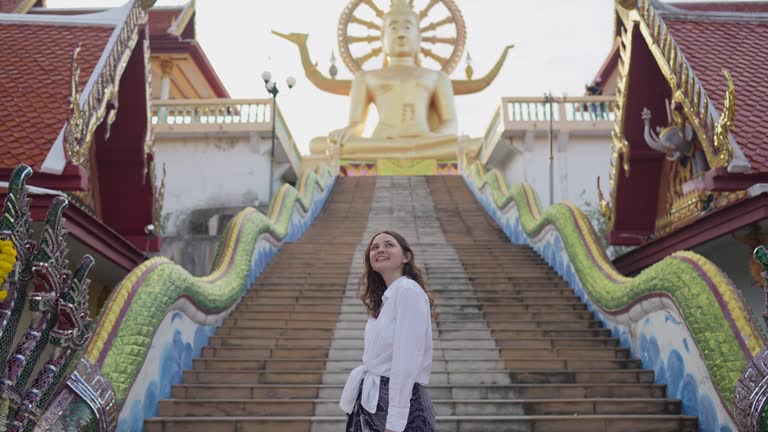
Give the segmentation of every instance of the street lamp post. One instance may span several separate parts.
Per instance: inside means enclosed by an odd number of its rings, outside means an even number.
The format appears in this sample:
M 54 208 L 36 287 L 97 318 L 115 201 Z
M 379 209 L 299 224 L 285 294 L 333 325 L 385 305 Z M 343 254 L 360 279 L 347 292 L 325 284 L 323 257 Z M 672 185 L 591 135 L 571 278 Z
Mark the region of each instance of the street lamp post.
M 269 189 L 268 205 L 271 203 L 273 194 L 273 178 L 275 159 L 275 145 L 276 141 L 275 134 L 276 117 L 277 111 L 276 102 L 276 98 L 279 93 L 278 87 L 276 82 L 272 80 L 272 75 L 270 71 L 264 71 L 261 76 L 262 80 L 264 81 L 267 92 L 272 95 L 271 122 L 271 133 L 272 135 L 271 142 L 268 187 Z M 286 79 L 286 84 L 290 90 L 296 83 L 296 79 L 292 76 L 288 76 Z
M 553 128 L 553 97 L 550 91 L 549 93 L 545 94 L 545 101 L 548 105 L 549 126 L 548 131 L 548 160 L 549 182 L 549 206 L 554 205 L 554 160 L 553 137 L 554 133 Z

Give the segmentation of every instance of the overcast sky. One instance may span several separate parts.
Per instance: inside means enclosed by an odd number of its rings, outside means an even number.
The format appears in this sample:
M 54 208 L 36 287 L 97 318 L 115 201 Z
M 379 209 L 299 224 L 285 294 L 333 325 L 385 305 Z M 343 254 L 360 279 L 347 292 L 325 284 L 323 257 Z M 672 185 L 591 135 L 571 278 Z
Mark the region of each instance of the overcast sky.
M 456 97 L 460 133 L 476 136 L 482 135 L 503 96 L 540 96 L 549 91 L 556 95 L 581 95 L 587 82 L 591 81 L 608 54 L 613 43 L 614 0 L 455 0 L 463 15 L 467 29 L 467 49 L 471 54 L 476 77 L 483 75 L 493 66 L 505 45 L 515 44 L 495 82 L 481 94 Z M 345 125 L 347 121 L 348 102 L 346 97 L 327 94 L 315 88 L 304 76 L 297 50 L 294 45 L 271 34 L 272 28 L 287 33 L 308 33 L 310 54 L 322 72 L 327 73 L 331 51 L 339 52 L 336 43 L 337 21 L 348 0 L 197 0 L 196 28 L 198 40 L 231 96 L 235 98 L 261 98 L 269 96 L 260 77 L 262 70 L 269 69 L 283 90 L 285 77 L 295 75 L 298 84 L 290 92 L 282 91 L 278 97 L 278 103 L 300 150 L 307 153 L 309 139 Z M 48 0 L 48 7 L 114 6 L 124 4 L 125 0 Z M 463 62 L 451 76 L 457 79 L 465 79 Z M 350 74 L 339 60 L 340 78 L 350 78 Z M 159 0 L 157 6 L 184 3 L 172 0 Z M 417 6 L 427 1 L 416 0 Z

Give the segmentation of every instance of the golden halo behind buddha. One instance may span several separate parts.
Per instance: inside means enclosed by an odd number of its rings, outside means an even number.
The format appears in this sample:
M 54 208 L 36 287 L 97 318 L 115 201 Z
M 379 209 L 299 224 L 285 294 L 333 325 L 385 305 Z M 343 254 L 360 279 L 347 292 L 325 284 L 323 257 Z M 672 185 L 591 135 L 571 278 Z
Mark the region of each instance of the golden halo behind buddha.
M 348 69 L 354 74 L 364 70 L 380 68 L 385 62 L 381 41 L 384 17 L 386 13 L 398 11 L 416 14 L 418 18 L 422 42 L 419 51 L 420 62 L 422 66 L 441 70 L 449 75 L 461 61 L 466 41 L 466 29 L 463 17 L 453 0 L 351 0 L 342 12 L 337 29 L 337 37 L 340 55 Z M 370 62 L 371 67 L 363 67 Z

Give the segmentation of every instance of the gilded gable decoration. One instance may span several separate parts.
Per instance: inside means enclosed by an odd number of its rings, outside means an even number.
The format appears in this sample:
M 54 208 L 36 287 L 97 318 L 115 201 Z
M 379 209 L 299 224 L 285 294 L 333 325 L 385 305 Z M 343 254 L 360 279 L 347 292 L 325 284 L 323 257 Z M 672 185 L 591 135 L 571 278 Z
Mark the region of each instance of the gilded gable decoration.
M 728 167 L 733 158 L 733 143 L 730 139 L 715 141 L 715 126 L 719 120 L 719 115 L 709 99 L 702 85 L 686 60 L 681 50 L 668 31 L 661 17 L 652 5 L 650 0 L 638 0 L 638 7 L 636 13 L 641 31 L 663 75 L 669 84 L 673 94 L 673 99 L 680 104 L 704 151 L 709 165 L 713 168 Z
M 617 67 L 618 73 L 616 93 L 617 102 L 614 129 L 611 134 L 612 140 L 612 152 L 610 164 L 611 168 L 609 178 L 611 202 L 615 204 L 618 178 L 622 167 L 625 176 L 629 178 L 630 172 L 629 160 L 630 154 L 630 147 L 624 135 L 624 126 L 626 114 L 627 95 L 629 80 L 628 74 L 630 69 L 632 36 L 635 23 L 630 20 L 624 20 L 624 24 L 620 29 L 619 56 L 619 62 Z M 604 215 L 610 230 L 613 226 L 614 216 L 614 208 L 606 206 L 606 211 L 609 216 Z
M 113 121 L 116 114 L 119 81 L 131 55 L 133 49 L 139 37 L 139 29 L 147 22 L 147 15 L 146 8 L 150 7 L 155 2 L 146 0 L 140 1 L 136 0 L 132 5 L 127 18 L 118 31 L 117 37 L 113 44 L 107 48 L 109 51 L 102 67 L 94 72 L 98 74 L 92 88 L 86 88 L 82 94 L 78 86 L 79 68 L 76 64 L 78 47 L 73 55 L 72 80 L 72 90 L 69 120 L 65 126 L 64 137 L 64 144 L 68 158 L 72 164 L 83 166 L 87 163 L 90 148 L 95 130 L 108 112 Z M 87 97 L 85 101 L 81 100 L 83 96 Z

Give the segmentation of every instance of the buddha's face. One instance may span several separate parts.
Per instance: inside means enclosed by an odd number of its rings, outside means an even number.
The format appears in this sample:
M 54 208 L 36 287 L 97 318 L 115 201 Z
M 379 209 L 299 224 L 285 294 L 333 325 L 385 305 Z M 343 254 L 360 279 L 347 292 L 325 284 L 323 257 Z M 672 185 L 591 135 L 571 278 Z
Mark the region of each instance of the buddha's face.
M 417 18 L 415 14 L 404 12 L 390 12 L 385 16 L 382 41 L 384 52 L 391 57 L 414 57 L 417 53 L 421 41 Z

